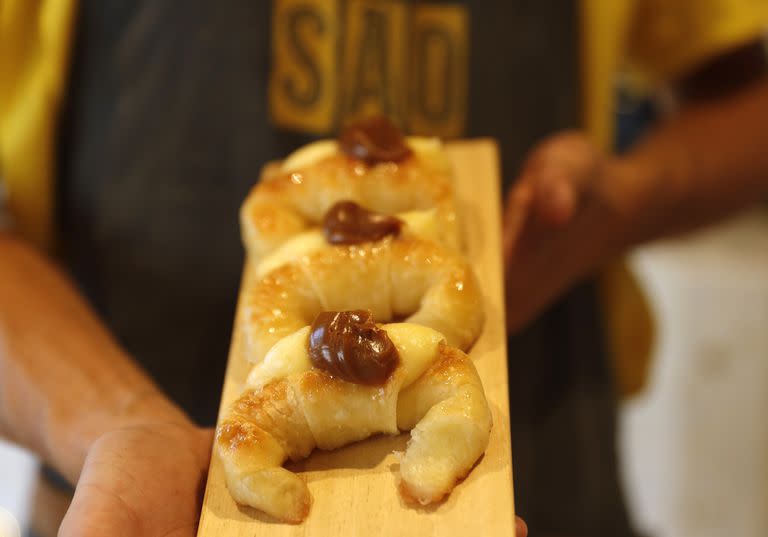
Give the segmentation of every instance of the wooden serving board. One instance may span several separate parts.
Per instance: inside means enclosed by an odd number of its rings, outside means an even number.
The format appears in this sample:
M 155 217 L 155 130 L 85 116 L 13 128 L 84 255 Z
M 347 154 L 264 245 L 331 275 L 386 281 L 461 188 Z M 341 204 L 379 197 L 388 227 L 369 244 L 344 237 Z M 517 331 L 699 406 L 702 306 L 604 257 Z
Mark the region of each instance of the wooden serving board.
M 501 250 L 499 170 L 496 144 L 488 139 L 449 143 L 447 149 L 454 166 L 467 253 L 479 277 L 484 294 L 487 319 L 482 335 L 470 353 L 480 374 L 493 417 L 493 428 L 486 453 L 464 481 L 459 484 L 445 501 L 434 506 L 418 508 L 404 504 L 397 489 L 398 464 L 391 452 L 405 449 L 408 433 L 395 437 L 379 436 L 330 452 L 316 451 L 305 461 L 286 465 L 307 481 L 313 500 L 308 518 L 300 525 L 283 524 L 251 508 L 237 506 L 226 488 L 222 465 L 215 455 L 211 463 L 197 537 L 327 536 L 362 537 L 387 536 L 441 537 L 456 536 L 514 536 L 514 518 L 505 331 Z M 243 354 L 243 341 L 236 321 L 221 405 L 223 410 L 238 396 L 249 369 Z

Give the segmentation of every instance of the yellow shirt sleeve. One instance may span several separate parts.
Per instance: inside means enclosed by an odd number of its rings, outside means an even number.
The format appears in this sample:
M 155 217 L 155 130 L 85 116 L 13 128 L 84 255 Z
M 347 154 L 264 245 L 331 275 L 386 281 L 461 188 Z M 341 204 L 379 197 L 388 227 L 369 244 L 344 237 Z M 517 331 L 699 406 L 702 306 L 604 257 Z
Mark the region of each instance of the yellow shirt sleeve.
M 660 83 L 672 80 L 729 49 L 759 37 L 768 25 L 768 0 L 581 0 L 584 125 L 594 141 L 602 148 L 609 148 L 613 142 L 615 76 L 620 69 L 628 67 L 645 82 Z M 639 393 L 644 386 L 653 340 L 654 327 L 650 310 L 641 290 L 624 263 L 617 262 L 604 271 L 600 284 L 609 347 L 612 355 L 620 393 L 625 396 Z
M 626 59 L 629 67 L 638 70 L 652 82 L 662 82 L 674 79 L 724 51 L 760 37 L 768 27 L 768 0 L 637 0 L 628 36 Z
M 76 0 L 0 0 L 0 179 L 7 195 L 7 205 L 19 233 L 40 245 L 49 245 L 51 241 L 55 144 L 55 132 L 60 103 L 64 92 Z

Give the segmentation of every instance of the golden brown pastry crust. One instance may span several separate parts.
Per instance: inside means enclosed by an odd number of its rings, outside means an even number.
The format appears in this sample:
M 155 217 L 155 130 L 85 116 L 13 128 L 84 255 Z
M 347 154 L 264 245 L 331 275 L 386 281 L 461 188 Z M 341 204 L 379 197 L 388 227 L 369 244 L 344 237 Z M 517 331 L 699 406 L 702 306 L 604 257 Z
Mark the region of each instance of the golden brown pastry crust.
M 435 209 L 440 231 L 439 242 L 457 250 L 460 245 L 459 230 L 451 180 L 444 162 L 435 162 L 416 153 L 401 163 L 382 163 L 370 166 L 337 152 L 301 168 L 287 171 L 272 166 L 265 170 L 261 180 L 251 191 L 241 208 L 240 219 L 244 244 L 252 259 L 257 262 L 296 234 L 318 225 L 329 208 L 339 201 L 353 201 L 370 210 L 389 215 L 418 210 Z
M 216 451 L 224 464 L 228 487 L 236 501 L 258 508 L 279 519 L 289 522 L 299 522 L 306 517 L 311 502 L 309 491 L 300 477 L 280 467 L 286 459 L 298 460 L 307 456 L 314 447 L 333 449 L 378 433 L 395 434 L 402 430 L 413 429 L 410 442 L 401 458 L 401 489 L 406 498 L 425 504 L 437 501 L 450 492 L 458 481 L 466 475 L 487 447 L 491 426 L 491 416 L 479 377 L 469 357 L 457 349 L 440 342 L 435 346 L 429 363 L 409 363 L 412 356 L 417 362 L 421 359 L 404 351 L 402 370 L 397 370 L 382 387 L 353 384 L 335 378 L 324 371 L 312 368 L 271 381 L 262 387 L 247 390 L 232 406 L 216 433 Z M 407 383 L 409 367 L 420 368 L 415 379 Z
M 465 350 L 469 349 L 480 334 L 484 320 L 481 291 L 475 275 L 468 263 L 458 254 L 429 241 L 401 238 L 354 246 L 329 247 L 312 253 L 272 271 L 245 290 L 243 324 L 249 361 L 258 363 L 277 341 L 312 322 L 319 311 L 370 310 L 378 321 L 383 322 L 400 319 L 430 327 L 442 333 L 449 344 Z

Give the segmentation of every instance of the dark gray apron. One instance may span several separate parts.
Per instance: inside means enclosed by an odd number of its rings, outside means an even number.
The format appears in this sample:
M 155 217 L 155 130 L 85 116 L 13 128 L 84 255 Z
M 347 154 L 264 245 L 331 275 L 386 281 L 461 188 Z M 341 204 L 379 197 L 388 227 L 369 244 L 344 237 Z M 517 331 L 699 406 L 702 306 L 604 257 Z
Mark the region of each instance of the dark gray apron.
M 309 39 L 332 28 L 311 7 L 292 12 L 272 25 L 272 3 L 265 0 L 109 0 L 82 0 L 70 87 L 62 121 L 59 160 L 58 220 L 61 258 L 122 343 L 177 402 L 202 424 L 214 424 L 243 259 L 237 220 L 238 207 L 263 164 L 314 138 L 280 124 L 270 112 L 271 32 L 282 31 L 290 58 L 305 78 L 278 80 L 277 90 L 297 110 L 315 105 L 329 86 L 314 61 Z M 408 124 L 410 111 L 438 124 L 445 118 L 463 117 L 462 136 L 493 136 L 501 142 L 505 180 L 510 182 L 530 145 L 558 129 L 578 126 L 577 3 L 554 0 L 434 2 L 327 0 L 319 6 L 338 8 L 337 34 L 361 36 L 351 48 L 340 38 L 336 48 L 338 72 L 350 91 L 340 91 L 331 120 L 336 124 L 366 100 L 381 98 L 383 108 Z M 615 399 L 592 284 L 586 284 L 569 294 L 524 333 L 510 339 L 510 390 L 517 507 L 536 535 L 630 536 L 616 476 L 614 445 Z M 449 9 L 430 12 L 438 18 L 461 12 L 469 45 L 418 15 L 423 6 Z M 429 50 L 446 60 L 445 83 L 434 88 L 434 99 L 424 92 Z M 466 97 L 456 94 L 455 73 L 466 73 Z M 415 53 L 393 58 L 399 38 Z M 358 54 L 342 74 L 345 54 Z M 397 70 L 397 61 L 412 62 L 409 70 Z M 399 89 L 390 95 L 379 86 Z M 467 62 L 455 60 L 467 52 Z

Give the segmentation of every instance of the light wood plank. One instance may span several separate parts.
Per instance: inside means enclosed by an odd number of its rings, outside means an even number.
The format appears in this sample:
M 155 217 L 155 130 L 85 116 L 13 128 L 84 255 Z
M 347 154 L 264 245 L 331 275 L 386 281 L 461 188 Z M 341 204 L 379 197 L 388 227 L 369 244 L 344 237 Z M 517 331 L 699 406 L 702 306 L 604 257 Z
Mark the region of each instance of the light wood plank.
M 493 416 L 493 428 L 487 452 L 466 479 L 458 485 L 446 501 L 430 508 L 416 508 L 403 504 L 396 487 L 398 465 L 391 451 L 404 449 L 407 436 L 373 438 L 332 452 L 315 451 L 307 460 L 289 467 L 306 479 L 314 500 L 307 520 L 301 525 L 282 524 L 252 509 L 237 506 L 227 491 L 222 468 L 216 457 L 212 460 L 197 537 L 372 536 L 514 536 L 514 519 L 508 401 L 508 390 L 501 253 L 499 171 L 496 145 L 490 139 L 448 143 L 448 153 L 454 165 L 468 256 L 479 276 L 486 300 L 487 321 L 482 335 L 470 353 L 482 379 Z M 248 370 L 242 351 L 241 333 L 235 328 L 222 399 L 222 409 L 237 397 Z

